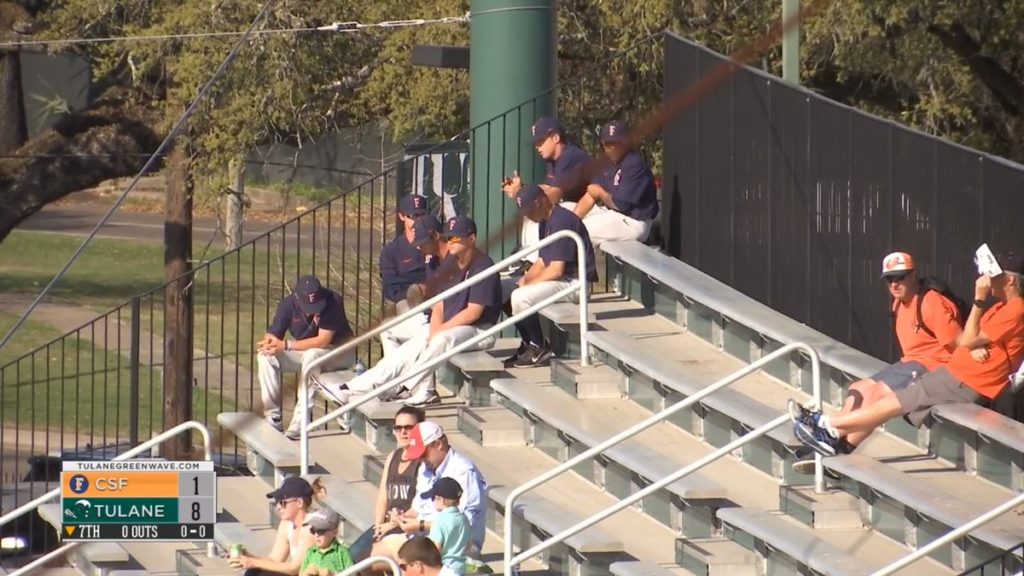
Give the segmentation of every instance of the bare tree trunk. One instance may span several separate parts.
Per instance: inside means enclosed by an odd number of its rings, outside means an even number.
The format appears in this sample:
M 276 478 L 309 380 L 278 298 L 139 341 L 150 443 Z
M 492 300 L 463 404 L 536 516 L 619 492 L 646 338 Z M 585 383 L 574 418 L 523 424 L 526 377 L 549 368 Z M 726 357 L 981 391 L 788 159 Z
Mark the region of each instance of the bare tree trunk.
M 191 281 L 193 183 L 191 171 L 191 150 L 186 139 L 181 139 L 167 159 L 168 164 L 165 215 L 165 279 L 168 283 L 165 289 L 165 306 L 166 324 L 165 337 L 164 404 L 163 410 L 165 430 L 192 419 L 193 347 L 193 302 Z M 171 460 L 186 458 L 191 455 L 191 434 L 186 433 L 165 444 L 161 455 Z
M 27 140 L 27 133 L 20 70 L 20 57 L 17 51 L 0 51 L 0 154 L 8 154 L 18 149 Z
M 245 163 L 243 159 L 232 162 L 229 167 L 233 180 L 231 188 L 226 195 L 225 239 L 226 243 L 226 249 L 230 251 L 239 247 L 242 243 L 245 204 L 244 200 L 245 196 L 244 186 L 245 174 Z

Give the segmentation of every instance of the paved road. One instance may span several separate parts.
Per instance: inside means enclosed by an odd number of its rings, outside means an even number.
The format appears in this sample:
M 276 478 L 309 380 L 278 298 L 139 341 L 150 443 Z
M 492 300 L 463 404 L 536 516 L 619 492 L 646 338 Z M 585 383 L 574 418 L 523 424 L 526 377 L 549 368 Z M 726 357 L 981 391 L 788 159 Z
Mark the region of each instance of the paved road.
M 107 207 L 85 204 L 48 206 L 19 225 L 18 230 L 42 231 L 77 236 L 86 236 L 106 212 Z M 159 243 L 163 241 L 164 218 L 161 214 L 117 211 L 99 232 L 100 237 L 136 240 Z M 214 243 L 219 246 L 222 242 L 216 218 L 200 217 L 193 224 L 194 245 L 197 249 L 205 245 L 215 233 Z M 276 224 L 257 222 L 245 222 L 242 241 L 249 241 L 276 227 Z M 310 218 L 304 218 L 300 240 L 304 247 L 311 247 L 313 238 Z M 363 246 L 369 246 L 371 232 L 367 229 L 361 233 Z M 291 245 L 295 237 L 295 225 L 288 228 L 287 242 Z M 351 229 L 345 240 L 355 243 L 355 234 Z M 321 244 L 325 237 L 322 228 L 318 233 L 318 240 Z M 341 239 L 335 231 L 334 242 Z M 379 247 L 379 236 L 375 241 Z

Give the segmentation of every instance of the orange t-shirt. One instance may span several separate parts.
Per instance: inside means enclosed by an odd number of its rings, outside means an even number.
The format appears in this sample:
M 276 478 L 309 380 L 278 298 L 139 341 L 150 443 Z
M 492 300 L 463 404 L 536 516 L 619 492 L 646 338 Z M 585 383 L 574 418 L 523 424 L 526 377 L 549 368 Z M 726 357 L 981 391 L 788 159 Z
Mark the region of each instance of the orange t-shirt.
M 980 323 L 980 330 L 992 341 L 988 346 L 989 358 L 984 362 L 977 362 L 970 354 L 970 348 L 958 347 L 954 352 L 947 366 L 948 370 L 961 381 L 983 396 L 991 399 L 996 398 L 1008 383 L 1008 378 L 1019 366 L 1024 355 L 1024 298 L 1015 298 L 1006 304 L 998 303 L 985 312 Z
M 925 293 L 921 308 L 921 320 L 935 334 L 934 338 L 917 325 L 917 301 L 921 294 L 915 295 L 907 305 L 897 301 L 894 305 L 896 313 L 895 330 L 903 355 L 900 360 L 904 362 L 917 361 L 932 371 L 950 360 L 951 352 L 945 346 L 955 341 L 961 330 L 957 317 L 958 312 L 955 305 L 936 291 L 930 290 Z

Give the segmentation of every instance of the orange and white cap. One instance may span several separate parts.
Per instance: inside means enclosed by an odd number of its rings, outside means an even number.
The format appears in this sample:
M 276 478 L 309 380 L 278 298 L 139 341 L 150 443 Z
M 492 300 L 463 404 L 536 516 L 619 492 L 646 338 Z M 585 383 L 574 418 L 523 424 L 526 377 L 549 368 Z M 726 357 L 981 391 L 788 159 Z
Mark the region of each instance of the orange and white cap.
M 894 252 L 887 255 L 883 260 L 881 277 L 884 278 L 891 275 L 904 274 L 915 269 L 912 256 L 905 252 Z

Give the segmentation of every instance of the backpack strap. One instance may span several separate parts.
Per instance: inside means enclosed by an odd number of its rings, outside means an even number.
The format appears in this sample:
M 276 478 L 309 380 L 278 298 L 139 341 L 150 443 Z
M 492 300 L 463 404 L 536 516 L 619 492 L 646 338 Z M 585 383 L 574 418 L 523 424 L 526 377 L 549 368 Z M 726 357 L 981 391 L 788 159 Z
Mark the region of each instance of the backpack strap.
M 927 293 L 931 291 L 931 288 L 928 288 L 922 285 L 921 289 L 917 295 L 916 316 L 916 327 L 921 330 L 922 330 L 932 338 L 936 338 L 935 333 L 923 322 L 922 309 L 924 299 Z

